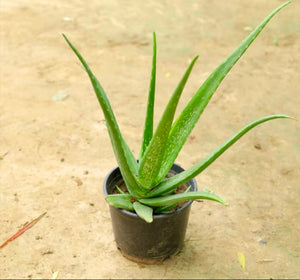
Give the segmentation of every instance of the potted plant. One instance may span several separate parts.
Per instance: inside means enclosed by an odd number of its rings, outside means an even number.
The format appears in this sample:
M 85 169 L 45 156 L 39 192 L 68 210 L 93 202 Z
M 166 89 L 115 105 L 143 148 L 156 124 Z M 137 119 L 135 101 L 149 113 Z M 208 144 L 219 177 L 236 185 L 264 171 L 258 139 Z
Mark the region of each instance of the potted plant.
M 117 244 L 123 255 L 137 262 L 151 263 L 163 260 L 179 251 L 182 246 L 192 201 L 196 199 L 206 199 L 218 202 L 224 205 L 228 204 L 222 198 L 208 191 L 198 191 L 194 177 L 198 175 L 247 132 L 258 125 L 270 120 L 290 117 L 280 114 L 266 116 L 251 123 L 246 126 L 197 164 L 185 170 L 175 163 L 176 158 L 209 101 L 223 79 L 274 15 L 292 1 L 288 1 L 280 6 L 267 16 L 235 50 L 216 68 L 199 88 L 175 121 L 174 119 L 175 111 L 182 92 L 198 56 L 193 59 L 184 74 L 168 103 L 155 131 L 153 127 L 154 104 L 156 71 L 156 36 L 153 32 L 153 53 L 151 77 L 145 123 L 139 158 L 138 161 L 124 140 L 107 97 L 101 85 L 90 69 L 85 60 L 63 33 L 65 39 L 81 62 L 89 77 L 104 114 L 108 131 L 118 166 L 107 175 L 104 184 L 104 193 L 109 204 L 115 238 Z

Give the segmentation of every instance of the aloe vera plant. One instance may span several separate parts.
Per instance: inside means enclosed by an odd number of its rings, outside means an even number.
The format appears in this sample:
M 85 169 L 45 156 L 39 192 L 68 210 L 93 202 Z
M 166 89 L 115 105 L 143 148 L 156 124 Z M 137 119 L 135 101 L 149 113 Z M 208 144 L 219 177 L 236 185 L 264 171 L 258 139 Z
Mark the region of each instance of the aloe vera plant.
M 224 205 L 228 204 L 222 198 L 210 192 L 204 191 L 188 192 L 176 194 L 174 192 L 177 187 L 187 182 L 199 174 L 219 157 L 223 153 L 251 129 L 270 120 L 289 117 L 283 114 L 271 115 L 261 118 L 247 125 L 229 139 L 200 162 L 185 171 L 168 178 L 166 176 L 191 132 L 211 98 L 222 81 L 227 74 L 274 15 L 292 1 L 288 1 L 280 6 L 267 16 L 248 36 L 209 76 L 196 92 L 175 121 L 174 117 L 176 108 L 183 90 L 198 56 L 193 59 L 184 74 L 168 103 L 155 131 L 153 125 L 156 72 L 156 36 L 153 32 L 153 51 L 152 68 L 146 116 L 143 136 L 138 162 L 129 148 L 122 135 L 107 96 L 99 81 L 94 75 L 82 56 L 63 33 L 63 36 L 78 58 L 87 72 L 105 117 L 108 131 L 116 159 L 128 191 L 128 193 L 109 194 L 106 199 L 111 205 L 133 211 L 147 222 L 152 222 L 153 214 L 168 209 L 180 202 L 198 199 L 206 199 L 215 201 Z

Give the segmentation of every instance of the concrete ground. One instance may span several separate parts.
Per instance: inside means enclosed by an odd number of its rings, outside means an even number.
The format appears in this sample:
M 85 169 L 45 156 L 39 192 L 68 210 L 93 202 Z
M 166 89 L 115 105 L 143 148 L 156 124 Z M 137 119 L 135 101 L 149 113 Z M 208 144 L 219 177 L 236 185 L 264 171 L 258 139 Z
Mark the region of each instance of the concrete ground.
M 209 188 L 229 202 L 227 207 L 208 201 L 193 204 L 184 247 L 181 253 L 165 261 L 163 265 L 139 265 L 124 258 L 115 247 L 108 208 L 102 192 L 102 183 L 107 173 L 116 165 L 101 111 L 87 77 L 61 35 L 64 32 L 84 56 L 101 82 L 110 99 L 126 141 L 137 156 L 141 139 L 152 58 L 152 32 L 156 31 L 158 48 L 157 92 L 155 118 L 157 122 L 169 97 L 191 59 L 199 53 L 199 58 L 182 97 L 180 110 L 209 74 L 271 11 L 284 2 L 279 0 L 225 1 L 165 0 L 161 1 L 37 0 L 0 0 L 0 80 L 0 156 L 4 158 L 0 162 L 0 243 L 6 240 L 25 224 L 47 211 L 46 215 L 32 228 L 0 250 L 0 278 L 4 278 L 159 278 L 300 278 L 300 207 L 300 128 L 299 121 L 275 120 L 254 129 L 196 178 L 200 189 Z M 188 140 L 177 160 L 185 169 L 192 166 L 249 122 L 269 114 L 283 113 L 300 119 L 299 106 L 300 1 L 294 1 L 272 20 L 222 83 Z M 244 270 L 238 259 L 238 253 L 244 253 L 246 265 Z

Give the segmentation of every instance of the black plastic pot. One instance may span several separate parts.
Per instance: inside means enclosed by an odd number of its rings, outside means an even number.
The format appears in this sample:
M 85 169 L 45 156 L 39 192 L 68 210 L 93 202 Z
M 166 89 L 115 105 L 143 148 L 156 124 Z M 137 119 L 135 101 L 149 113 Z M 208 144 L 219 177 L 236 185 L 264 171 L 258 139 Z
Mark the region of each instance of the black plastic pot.
M 149 264 L 158 263 L 179 252 L 183 245 L 185 235 L 192 201 L 188 201 L 185 205 L 171 213 L 154 215 L 152 223 L 148 223 L 141 219 L 133 212 L 128 211 L 124 209 L 117 208 L 110 205 L 110 211 L 114 235 L 117 246 L 125 257 L 136 262 Z M 105 196 L 112 193 L 116 185 L 120 185 L 123 180 L 118 166 L 108 174 L 104 182 L 104 192 Z M 197 191 L 197 184 L 194 178 L 187 183 L 188 186 L 191 186 L 190 191 Z M 184 171 L 179 165 L 175 164 L 171 167 L 171 172 L 176 173 Z

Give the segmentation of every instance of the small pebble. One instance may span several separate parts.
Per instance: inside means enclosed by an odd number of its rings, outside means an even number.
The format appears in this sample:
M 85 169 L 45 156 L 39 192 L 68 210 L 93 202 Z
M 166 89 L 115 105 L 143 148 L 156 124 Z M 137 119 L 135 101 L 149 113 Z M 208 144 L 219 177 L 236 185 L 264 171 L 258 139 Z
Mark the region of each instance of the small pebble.
M 63 17 L 63 20 L 66 21 L 72 21 L 72 18 L 68 17 Z
M 268 242 L 264 239 L 262 239 L 258 242 L 261 244 L 262 244 L 266 245 L 267 243 Z
M 255 148 L 259 150 L 263 149 L 262 148 L 260 144 L 258 143 L 254 145 Z

